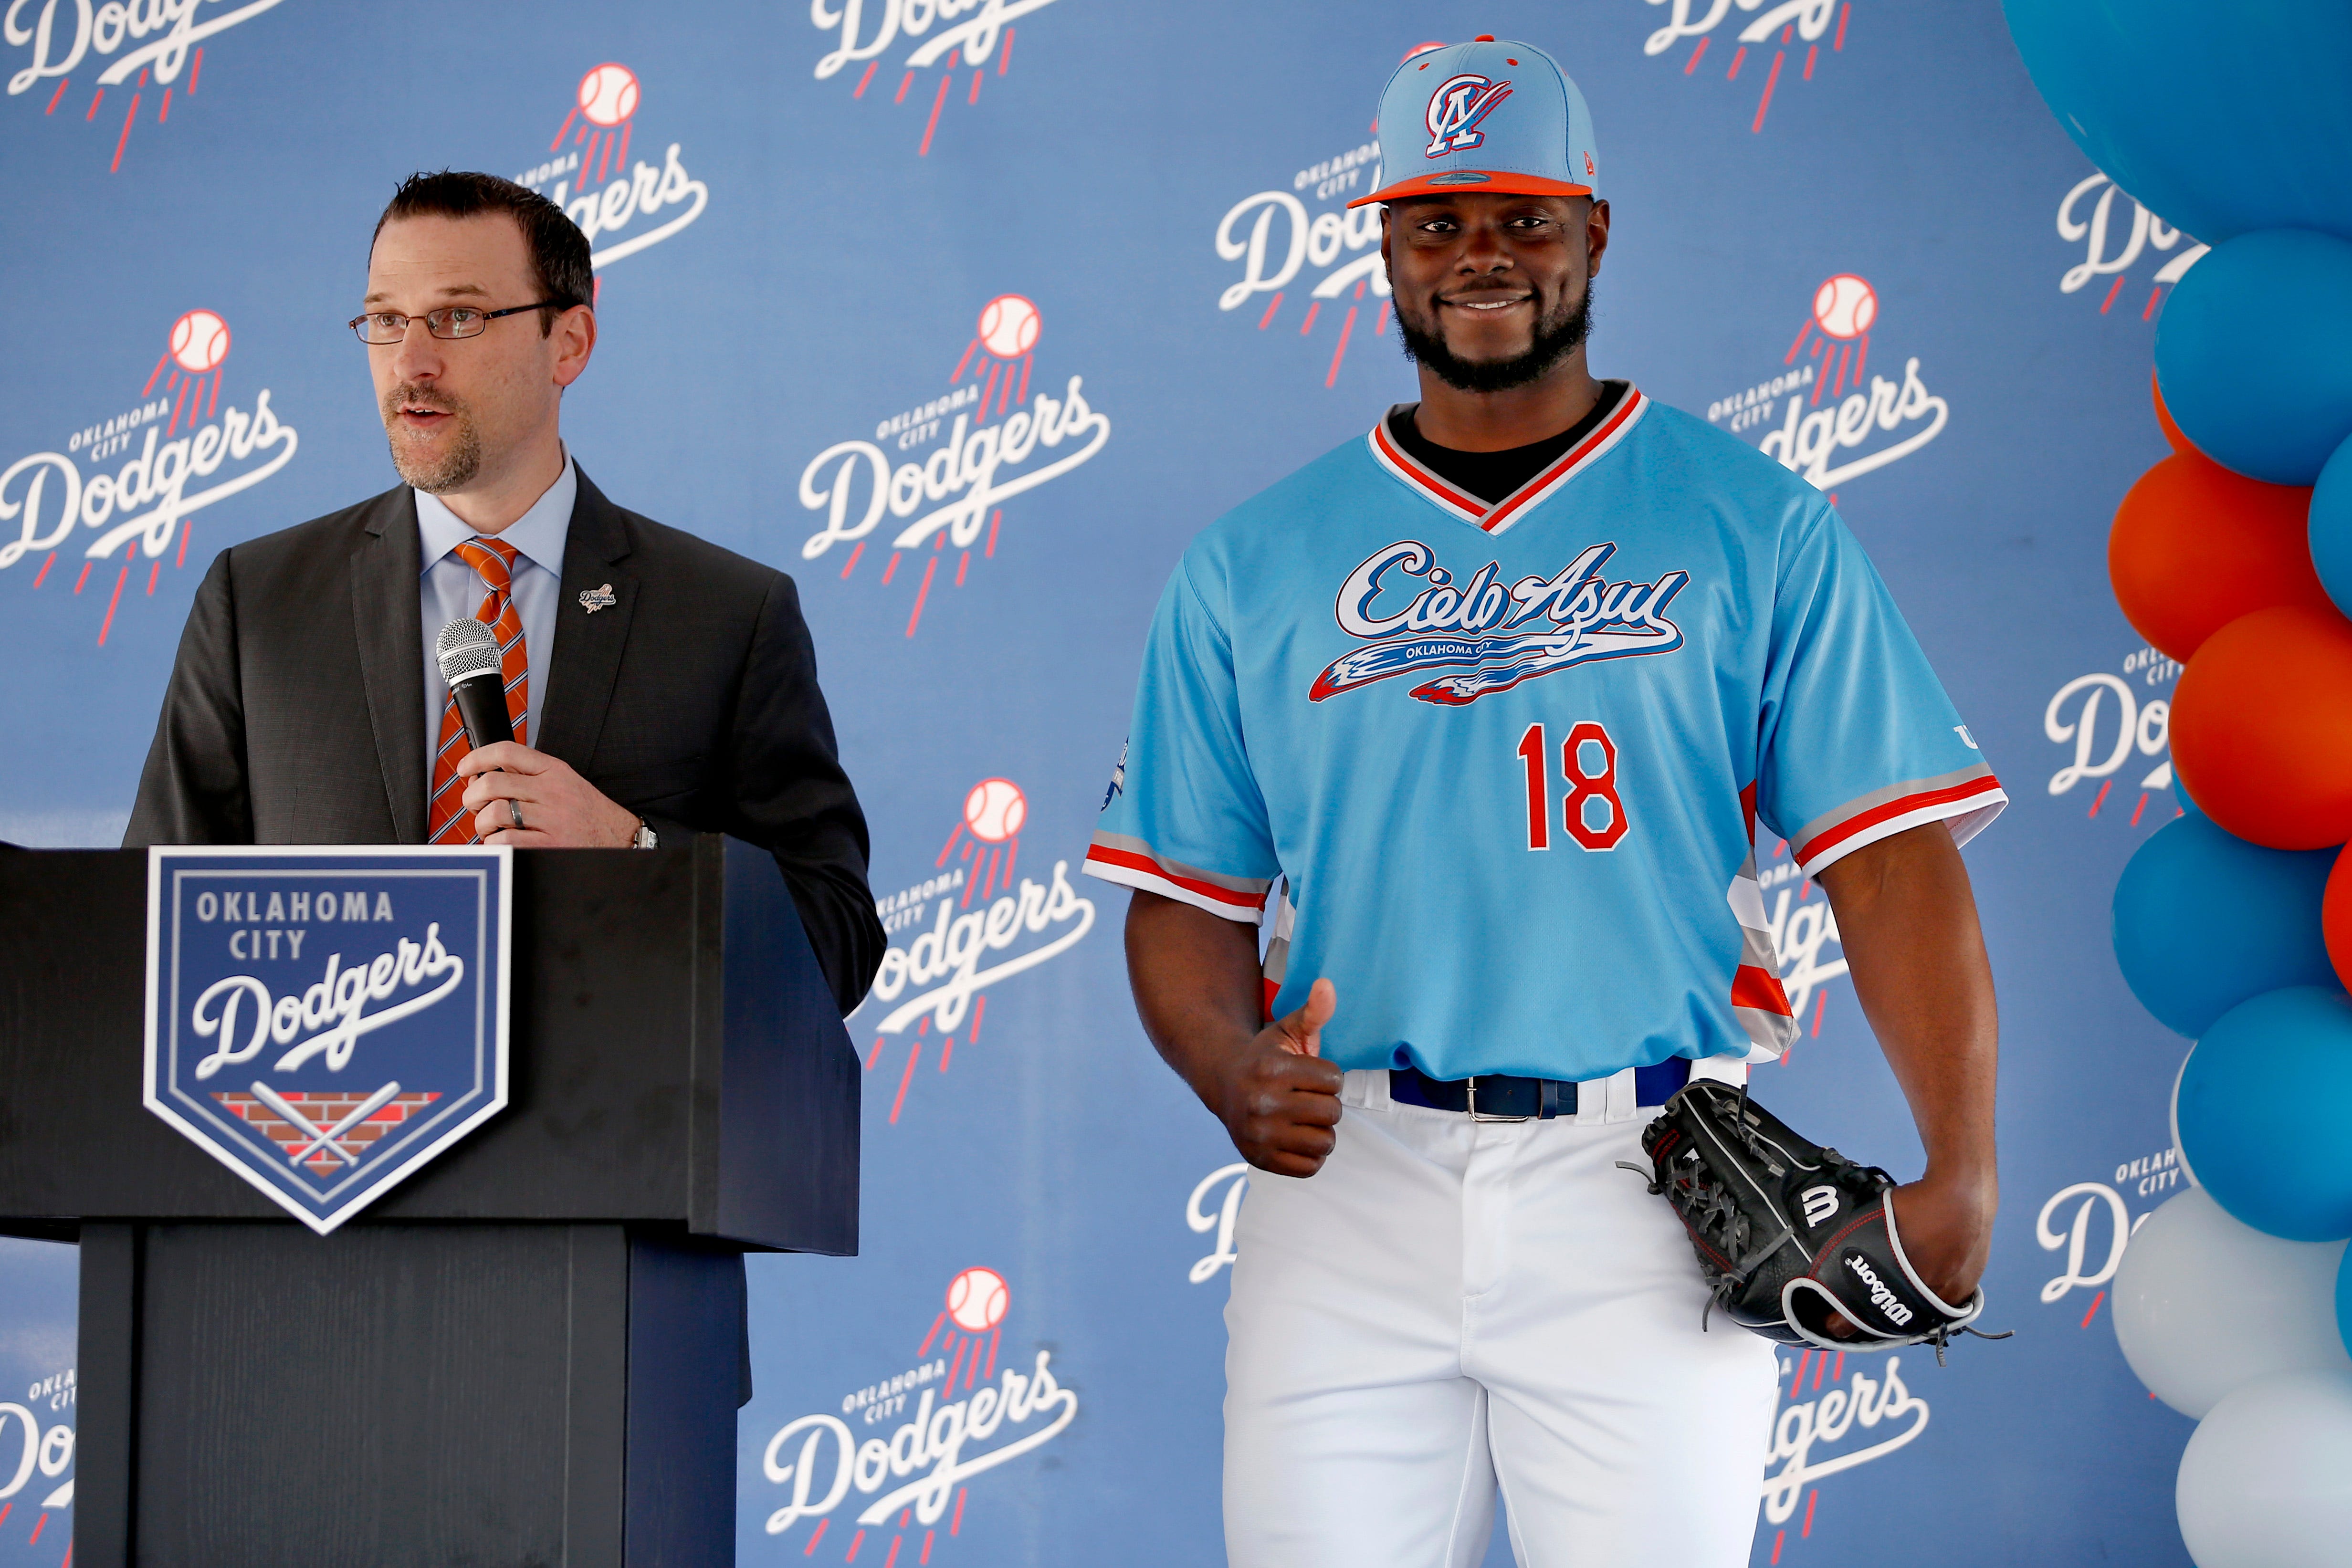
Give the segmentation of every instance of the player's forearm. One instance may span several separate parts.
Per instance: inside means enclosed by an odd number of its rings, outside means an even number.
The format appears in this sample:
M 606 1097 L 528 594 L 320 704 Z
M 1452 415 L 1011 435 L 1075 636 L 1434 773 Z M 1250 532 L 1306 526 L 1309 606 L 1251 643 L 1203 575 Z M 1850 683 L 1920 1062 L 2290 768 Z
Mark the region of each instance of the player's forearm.
M 1909 1103 L 1927 1153 L 1927 1180 L 1970 1190 L 1989 1206 L 1996 1191 L 1994 1105 L 1998 1030 L 1993 983 L 1965 866 L 1944 823 L 1934 821 L 1856 851 L 1823 871 L 1820 879 L 1832 904 L 1855 993 Z
M 1214 1110 L 1220 1110 L 1213 1083 L 1215 1065 L 1244 1049 L 1261 1030 L 1263 1019 L 1262 984 L 1255 929 L 1147 891 L 1133 892 L 1124 931 L 1130 984 L 1145 1031 L 1165 1061 Z

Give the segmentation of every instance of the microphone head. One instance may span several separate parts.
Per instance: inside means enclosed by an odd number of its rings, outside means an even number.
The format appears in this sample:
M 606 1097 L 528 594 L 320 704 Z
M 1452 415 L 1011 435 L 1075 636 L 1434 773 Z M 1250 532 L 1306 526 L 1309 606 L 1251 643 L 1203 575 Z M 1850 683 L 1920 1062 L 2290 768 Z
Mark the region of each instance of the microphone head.
M 484 674 L 503 674 L 500 648 L 492 628 L 478 619 L 468 617 L 450 620 L 440 632 L 436 641 L 436 660 L 446 684 L 453 687 L 463 681 Z

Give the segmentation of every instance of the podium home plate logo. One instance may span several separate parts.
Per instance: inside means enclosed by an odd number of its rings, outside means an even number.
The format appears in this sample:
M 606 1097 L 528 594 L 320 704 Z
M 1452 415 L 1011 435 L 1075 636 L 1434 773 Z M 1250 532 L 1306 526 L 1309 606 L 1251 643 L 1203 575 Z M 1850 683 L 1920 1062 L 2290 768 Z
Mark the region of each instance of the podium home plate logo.
M 150 851 L 145 1105 L 322 1236 L 506 1105 L 510 850 L 501 847 L 376 849 L 352 853 L 257 847 Z

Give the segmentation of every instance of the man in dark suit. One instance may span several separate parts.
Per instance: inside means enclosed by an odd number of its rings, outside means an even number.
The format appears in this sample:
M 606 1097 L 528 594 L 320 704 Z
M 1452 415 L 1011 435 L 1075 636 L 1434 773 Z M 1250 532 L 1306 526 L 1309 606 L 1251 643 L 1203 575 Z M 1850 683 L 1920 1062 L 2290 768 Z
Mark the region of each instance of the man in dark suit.
M 558 433 L 562 392 L 585 371 L 596 340 L 590 247 L 581 232 L 546 198 L 495 175 L 442 172 L 406 181 L 378 223 L 358 333 L 403 486 L 352 507 L 226 550 L 214 561 L 190 613 L 124 843 L 499 843 L 534 847 L 651 847 L 696 831 L 724 831 L 769 848 L 783 871 L 817 960 L 845 1013 L 861 998 L 887 945 L 866 884 L 867 834 L 817 682 L 813 647 L 790 577 L 610 503 L 572 460 Z M 470 614 L 490 623 L 501 646 L 516 741 L 470 751 L 430 652 L 443 624 Z

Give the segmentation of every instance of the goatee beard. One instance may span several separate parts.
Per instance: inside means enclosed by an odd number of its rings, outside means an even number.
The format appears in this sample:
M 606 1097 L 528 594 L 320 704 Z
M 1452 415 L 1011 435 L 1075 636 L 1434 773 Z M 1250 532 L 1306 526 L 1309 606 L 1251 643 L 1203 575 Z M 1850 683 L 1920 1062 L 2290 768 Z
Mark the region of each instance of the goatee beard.
M 401 477 L 419 492 L 438 495 L 462 488 L 478 476 L 482 462 L 482 444 L 478 428 L 463 404 L 440 396 L 421 396 L 413 387 L 401 387 L 386 396 L 383 409 L 391 458 Z M 455 422 L 455 439 L 442 457 L 428 463 L 404 452 L 399 421 L 401 407 L 413 404 L 442 410 Z
M 1495 392 L 1538 382 L 1587 339 L 1591 322 L 1591 288 L 1589 285 L 1573 307 L 1563 303 L 1537 322 L 1530 346 L 1521 353 L 1503 360 L 1473 361 L 1455 355 L 1437 335 L 1422 329 L 1401 307 L 1396 313 L 1404 356 L 1430 370 L 1449 386 L 1468 392 Z

